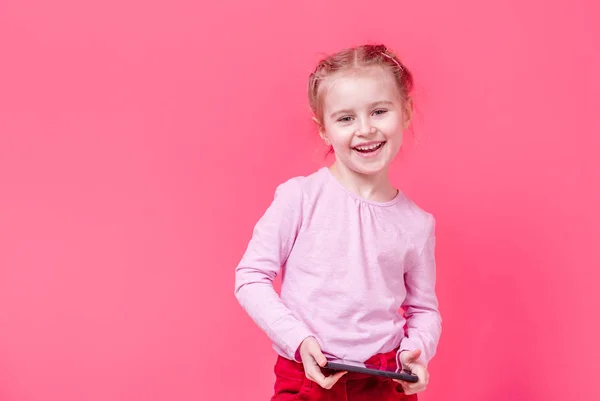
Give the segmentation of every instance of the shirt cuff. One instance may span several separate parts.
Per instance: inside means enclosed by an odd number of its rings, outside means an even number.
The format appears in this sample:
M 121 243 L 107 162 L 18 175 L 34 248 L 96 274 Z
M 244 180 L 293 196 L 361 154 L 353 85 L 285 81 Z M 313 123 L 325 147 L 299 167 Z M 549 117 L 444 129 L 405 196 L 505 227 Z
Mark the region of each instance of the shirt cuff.
M 294 362 L 303 363 L 300 354 L 300 347 L 302 343 L 306 338 L 310 337 L 314 337 L 317 341 L 321 348 L 321 343 L 310 331 L 306 330 L 300 330 L 288 341 L 289 347 L 288 352 L 291 357 L 292 355 Z

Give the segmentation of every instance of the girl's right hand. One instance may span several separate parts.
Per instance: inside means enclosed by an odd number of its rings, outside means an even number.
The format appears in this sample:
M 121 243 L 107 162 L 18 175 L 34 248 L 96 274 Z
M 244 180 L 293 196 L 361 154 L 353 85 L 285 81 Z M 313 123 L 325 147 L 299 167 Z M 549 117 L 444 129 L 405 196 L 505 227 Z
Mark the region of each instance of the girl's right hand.
M 347 372 L 341 371 L 327 377 L 322 373 L 321 368 L 325 366 L 327 362 L 316 339 L 313 337 L 307 337 L 301 344 L 299 350 L 303 365 L 306 377 L 315 382 L 325 389 L 331 389 L 336 382 Z

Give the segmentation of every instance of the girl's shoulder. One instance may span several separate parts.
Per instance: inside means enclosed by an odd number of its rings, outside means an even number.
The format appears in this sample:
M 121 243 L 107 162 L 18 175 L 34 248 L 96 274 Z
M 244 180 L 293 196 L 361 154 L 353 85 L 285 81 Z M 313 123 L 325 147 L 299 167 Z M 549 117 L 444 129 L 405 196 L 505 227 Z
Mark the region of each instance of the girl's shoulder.
M 300 175 L 294 176 L 279 184 L 276 189 L 276 193 L 288 196 L 302 197 L 304 194 L 313 192 L 323 187 L 327 179 L 325 168 L 320 168 L 319 170 L 307 175 Z
M 431 235 L 435 230 L 436 220 L 433 214 L 420 206 L 414 201 L 407 196 L 403 194 L 403 201 L 399 204 L 404 221 L 409 224 L 409 225 L 416 234 L 427 236 Z

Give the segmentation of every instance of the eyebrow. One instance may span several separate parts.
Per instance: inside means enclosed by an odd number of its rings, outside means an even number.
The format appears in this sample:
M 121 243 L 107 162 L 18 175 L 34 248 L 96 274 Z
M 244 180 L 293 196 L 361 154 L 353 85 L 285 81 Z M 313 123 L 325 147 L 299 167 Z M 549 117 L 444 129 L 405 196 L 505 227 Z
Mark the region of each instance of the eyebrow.
M 383 105 L 393 105 L 393 102 L 392 102 L 388 100 L 381 100 L 372 103 L 369 105 L 371 109 L 372 108 L 376 106 Z M 334 118 L 336 115 L 350 113 L 354 110 L 351 109 L 343 109 L 334 112 L 330 114 L 330 118 Z

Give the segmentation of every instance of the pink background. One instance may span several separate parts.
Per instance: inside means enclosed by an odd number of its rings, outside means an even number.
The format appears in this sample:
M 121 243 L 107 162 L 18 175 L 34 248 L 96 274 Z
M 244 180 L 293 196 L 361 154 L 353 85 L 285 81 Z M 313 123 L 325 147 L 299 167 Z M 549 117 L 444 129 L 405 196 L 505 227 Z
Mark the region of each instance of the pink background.
M 311 121 L 305 94 L 307 75 L 321 54 L 367 41 L 382 41 L 397 50 L 417 79 L 415 139 L 408 142 L 392 174 L 403 190 L 438 217 L 438 288 L 445 328 L 437 355 L 430 367 L 433 381 L 421 400 L 555 400 L 598 399 L 600 228 L 600 126 L 598 119 L 600 80 L 598 5 L 591 1 L 326 1 L 226 0 L 208 5 L 201 1 L 52 1 L 2 0 L 0 10 L 0 401 L 34 401 L 267 400 L 272 391 L 274 354 L 268 341 L 238 306 L 233 295 L 233 271 L 249 239 L 253 225 L 271 200 L 275 185 L 294 175 L 310 173 L 327 161 Z

